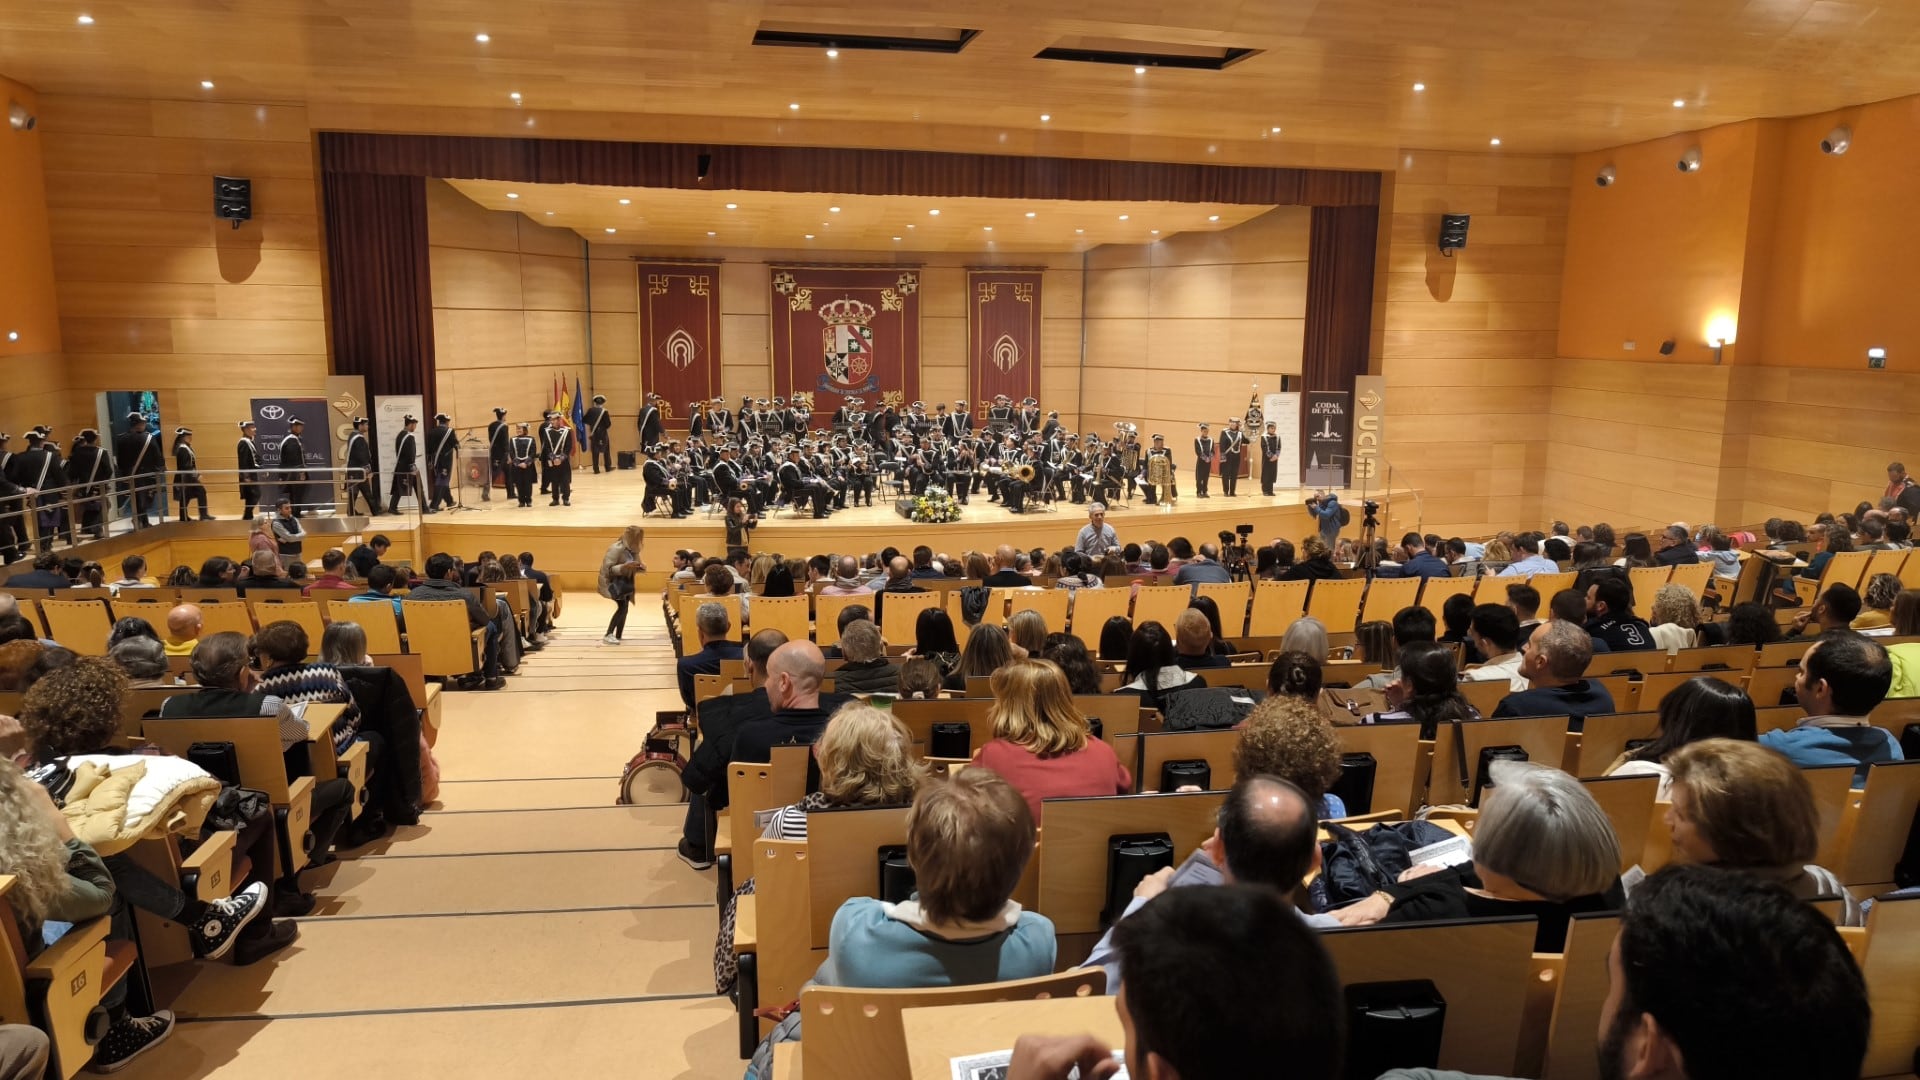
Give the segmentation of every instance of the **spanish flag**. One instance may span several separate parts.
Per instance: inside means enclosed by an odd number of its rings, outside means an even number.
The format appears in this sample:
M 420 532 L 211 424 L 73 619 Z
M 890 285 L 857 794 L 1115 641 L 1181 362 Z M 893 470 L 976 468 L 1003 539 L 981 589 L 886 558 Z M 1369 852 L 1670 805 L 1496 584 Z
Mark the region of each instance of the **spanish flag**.
M 555 408 L 563 417 L 567 418 L 567 423 L 571 426 L 572 396 L 562 378 L 559 383 L 559 392 L 556 403 Z

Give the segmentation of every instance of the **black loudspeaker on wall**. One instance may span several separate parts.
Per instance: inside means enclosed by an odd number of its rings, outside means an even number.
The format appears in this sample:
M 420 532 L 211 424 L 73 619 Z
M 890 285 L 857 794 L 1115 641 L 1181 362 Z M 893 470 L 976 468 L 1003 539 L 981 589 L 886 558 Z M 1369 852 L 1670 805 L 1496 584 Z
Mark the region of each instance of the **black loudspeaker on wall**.
M 1439 249 L 1446 257 L 1451 257 L 1453 250 L 1466 248 L 1470 219 L 1470 215 L 1462 214 L 1442 214 L 1438 242 Z
M 216 217 L 233 221 L 233 228 L 238 229 L 242 221 L 250 220 L 252 212 L 250 179 L 216 176 L 214 180 L 214 208 Z

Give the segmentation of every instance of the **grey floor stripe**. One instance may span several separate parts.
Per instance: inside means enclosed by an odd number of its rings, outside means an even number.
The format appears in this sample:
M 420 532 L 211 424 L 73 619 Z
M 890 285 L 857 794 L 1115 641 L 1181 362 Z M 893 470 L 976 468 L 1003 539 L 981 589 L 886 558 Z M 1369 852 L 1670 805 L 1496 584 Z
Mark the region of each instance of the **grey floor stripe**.
M 569 1008 L 665 1001 L 686 1001 L 712 999 L 718 996 L 709 992 L 605 998 L 507 1003 L 456 1005 L 278 1014 L 243 1014 L 200 1016 L 177 1015 L 179 1023 L 266 1022 L 286 1020 L 343 1018 L 374 1016 L 499 1011 L 514 1011 L 555 1008 Z
M 704 902 L 671 904 L 593 906 L 569 908 L 520 909 L 493 911 L 422 912 L 355 915 L 347 914 L 301 916 L 295 921 L 328 924 L 364 921 L 388 921 L 408 919 L 432 919 L 535 915 L 550 915 L 630 911 L 715 909 L 714 903 L 710 900 Z

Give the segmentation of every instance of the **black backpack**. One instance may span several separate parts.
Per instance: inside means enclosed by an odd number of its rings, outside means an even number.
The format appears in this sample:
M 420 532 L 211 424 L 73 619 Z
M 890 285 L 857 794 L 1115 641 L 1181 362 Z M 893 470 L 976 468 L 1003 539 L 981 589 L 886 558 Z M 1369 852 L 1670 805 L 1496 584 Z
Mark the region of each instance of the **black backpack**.
M 1200 687 L 1164 695 L 1164 731 L 1215 730 L 1230 729 L 1241 723 L 1264 696 L 1263 692 L 1236 687 Z

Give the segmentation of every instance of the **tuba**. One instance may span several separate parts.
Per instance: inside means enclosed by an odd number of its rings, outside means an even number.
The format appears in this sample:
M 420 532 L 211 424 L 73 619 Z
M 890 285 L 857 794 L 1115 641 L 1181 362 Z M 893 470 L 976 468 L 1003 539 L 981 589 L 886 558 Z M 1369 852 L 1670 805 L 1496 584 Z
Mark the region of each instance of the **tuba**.
M 1013 470 L 1013 477 L 1022 483 L 1031 486 L 1036 476 L 1035 467 L 1029 463 L 1022 463 Z
M 1134 422 L 1116 421 L 1113 425 L 1116 431 L 1116 441 L 1119 445 L 1120 461 L 1125 474 L 1132 475 L 1139 470 L 1139 447 L 1137 442 L 1138 428 Z

